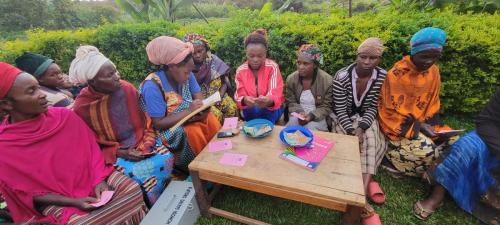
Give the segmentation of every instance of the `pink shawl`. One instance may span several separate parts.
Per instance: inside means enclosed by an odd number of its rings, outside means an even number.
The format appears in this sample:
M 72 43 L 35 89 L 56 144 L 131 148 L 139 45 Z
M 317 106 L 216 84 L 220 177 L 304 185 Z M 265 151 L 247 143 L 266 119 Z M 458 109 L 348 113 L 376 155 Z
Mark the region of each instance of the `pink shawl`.
M 93 133 L 81 119 L 73 112 L 64 108 L 50 108 L 47 112 L 33 119 L 9 125 L 7 117 L 0 125 L 0 191 L 4 197 L 15 222 L 27 221 L 33 219 L 37 221 L 50 221 L 57 224 L 65 224 L 72 214 L 85 214 L 77 208 L 65 207 L 60 221 L 50 217 L 45 217 L 36 210 L 33 203 L 33 197 L 49 194 L 55 194 L 75 198 L 91 196 L 95 196 L 94 187 L 108 176 L 112 172 L 112 167 L 105 167 L 103 156 Z

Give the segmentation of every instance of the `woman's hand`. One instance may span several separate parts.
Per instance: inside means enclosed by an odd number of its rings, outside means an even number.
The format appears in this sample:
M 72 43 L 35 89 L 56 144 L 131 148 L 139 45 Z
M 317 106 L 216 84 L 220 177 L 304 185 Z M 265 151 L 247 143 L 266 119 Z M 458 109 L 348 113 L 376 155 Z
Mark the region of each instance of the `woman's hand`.
M 354 134 L 354 135 L 358 137 L 358 139 L 359 143 L 363 143 L 364 139 L 364 131 L 363 129 L 358 127 L 358 128 L 355 129 Z
M 421 123 L 420 132 L 421 132 L 426 136 L 432 138 L 437 136 L 437 135 L 431 125 L 430 125 L 426 123 Z
M 139 152 L 135 150 L 136 149 L 132 147 L 128 149 L 119 149 L 117 152 L 117 156 L 120 158 L 122 158 L 129 161 L 135 162 L 143 160 L 145 157 Z
M 354 136 L 358 137 L 359 149 L 360 152 L 364 151 L 363 150 L 362 146 L 363 148 L 364 136 L 364 131 L 363 129 L 358 127 L 359 128 L 356 128 L 354 132 Z
M 245 106 L 250 107 L 254 107 L 256 104 L 256 99 L 258 99 L 253 97 L 247 96 L 243 98 L 243 102 Z
M 192 112 L 203 106 L 203 104 L 202 100 L 198 99 L 195 99 L 190 105 L 188 109 L 191 113 Z
M 303 116 L 304 120 L 298 119 L 299 124 L 302 126 L 304 126 L 308 124 L 311 120 L 311 119 L 310 115 L 304 112 L 300 112 L 299 114 Z
M 99 201 L 97 198 L 89 197 L 86 197 L 82 198 L 75 198 L 73 201 L 72 206 L 84 211 L 90 211 L 96 209 L 97 207 L 90 205 L 93 203 L 95 203 Z
M 266 96 L 259 96 L 255 101 L 257 107 L 261 108 L 265 108 L 273 106 L 274 102 L 270 97 Z
M 102 181 L 97 185 L 96 186 L 94 190 L 96 195 L 97 200 L 98 199 L 100 199 L 101 195 L 102 192 L 111 190 L 111 188 L 107 183 L 106 181 Z

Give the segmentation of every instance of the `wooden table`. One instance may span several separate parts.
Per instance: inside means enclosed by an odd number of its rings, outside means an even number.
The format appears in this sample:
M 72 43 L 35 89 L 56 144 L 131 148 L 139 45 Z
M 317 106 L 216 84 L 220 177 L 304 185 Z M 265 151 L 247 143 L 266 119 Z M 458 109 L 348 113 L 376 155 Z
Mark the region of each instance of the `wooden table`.
M 283 127 L 277 125 L 272 134 L 260 139 L 253 139 L 241 134 L 231 138 L 233 147 L 229 152 L 239 153 L 249 155 L 244 167 L 229 166 L 220 164 L 219 161 L 225 151 L 212 153 L 208 152 L 208 146 L 190 163 L 189 168 L 192 177 L 198 203 L 202 214 L 209 217 L 213 214 L 247 224 L 264 224 L 263 222 L 212 207 L 211 202 L 220 186 L 219 184 L 209 195 L 202 185 L 202 180 L 216 183 L 305 203 L 357 215 L 365 203 L 365 198 L 363 186 L 358 141 L 356 137 L 324 132 L 313 132 L 314 134 L 336 142 L 334 146 L 321 162 L 316 171 L 312 172 L 278 157 L 284 148 L 279 139 L 279 134 Z M 212 141 L 219 139 L 215 136 Z

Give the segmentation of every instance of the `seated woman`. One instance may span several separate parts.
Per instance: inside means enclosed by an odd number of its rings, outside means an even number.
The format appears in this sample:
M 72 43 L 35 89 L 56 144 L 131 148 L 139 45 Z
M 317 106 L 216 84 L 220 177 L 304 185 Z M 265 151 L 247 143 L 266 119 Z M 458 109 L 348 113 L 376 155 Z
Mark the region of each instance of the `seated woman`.
M 268 43 L 267 42 L 266 31 L 262 29 L 258 29 L 247 36 L 244 42 L 247 61 L 238 68 L 236 72 L 236 88 L 235 99 L 240 110 L 243 110 L 243 119 L 247 121 L 258 118 L 263 118 L 275 123 L 279 120 L 283 112 L 282 105 L 284 101 L 283 90 L 283 82 L 279 67 L 275 62 L 267 58 Z
M 93 46 L 82 46 L 77 49 L 76 58 L 72 61 L 69 71 L 70 79 L 81 84 L 88 84 L 88 87 L 84 88 L 76 99 L 74 110 L 96 134 L 97 140 L 101 147 L 107 164 L 116 165 L 116 169 L 139 183 L 148 198 L 150 205 L 154 204 L 163 191 L 173 167 L 173 156 L 160 141 L 156 139 L 156 134 L 152 128 L 150 118 L 145 116 L 138 103 L 139 96 L 137 91 L 132 84 L 120 79 L 118 72 L 114 64 Z
M 36 77 L 41 86 L 40 90 L 47 96 L 46 98 L 49 102 L 49 106 L 72 108 L 74 103 L 73 95 L 68 91 L 61 88 L 65 85 L 64 79 L 65 73 L 64 75 L 59 66 L 51 59 L 45 56 L 38 54 L 27 52 L 16 59 L 16 66 L 20 69 Z
M 229 79 L 230 67 L 217 56 L 211 53 L 208 42 L 204 36 L 196 34 L 187 34 L 184 38 L 184 42 L 188 42 L 192 43 L 194 48 L 193 59 L 195 65 L 194 74 L 203 94 L 203 97 L 206 98 L 219 91 L 222 101 L 211 107 L 211 111 L 218 119 L 222 123 L 225 118 L 238 116 L 238 109 L 233 99 L 227 92 L 230 85 Z
M 140 187 L 130 179 L 118 172 L 113 172 L 113 168 L 105 165 L 103 156 L 93 133 L 77 115 L 68 109 L 57 107 L 48 107 L 48 102 L 34 77 L 8 64 L 0 62 L 0 109 L 9 114 L 0 125 L 0 166 L 0 193 L 5 199 L 14 222 L 50 222 L 54 224 L 138 224 L 146 214 L 147 210 Z M 99 208 L 91 204 L 98 202 L 102 192 L 107 190 L 115 191 L 112 200 Z
M 469 133 L 452 145 L 450 152 L 438 166 L 433 171 L 429 171 L 430 176 L 436 183 L 429 197 L 416 203 L 414 207 L 414 214 L 419 218 L 425 220 L 437 209 L 442 205 L 447 190 L 448 192 L 462 209 L 470 213 L 474 210 L 477 203 L 480 199 L 497 209 L 500 214 L 500 193 L 496 193 L 495 186 L 499 182 L 491 173 L 494 168 L 500 168 L 500 88 L 476 119 L 476 130 Z
M 439 70 L 435 63 L 441 56 L 442 48 L 446 39 L 446 33 L 438 28 L 427 27 L 417 32 L 411 39 L 411 55 L 405 57 L 394 65 L 388 73 L 380 92 L 380 101 L 378 106 L 380 127 L 389 140 L 389 149 L 385 155 L 395 168 L 395 175 L 402 174 L 410 176 L 422 176 L 432 162 L 438 158 L 442 151 L 456 140 L 459 136 L 438 133 L 439 131 L 451 129 L 441 121 L 439 116 L 440 104 L 440 77 Z
M 331 113 L 332 95 L 331 97 L 332 79 L 333 77 L 318 67 L 323 64 L 323 56 L 320 49 L 316 45 L 308 44 L 304 44 L 299 48 L 297 58 L 297 70 L 288 76 L 286 82 L 286 104 L 290 113 L 299 113 L 303 118 L 298 118 L 290 115 L 287 125 L 301 125 L 309 129 L 314 130 L 328 131 L 326 117 Z
M 380 62 L 384 47 L 379 38 L 368 38 L 358 47 L 356 61 L 352 64 L 339 70 L 336 74 L 333 83 L 333 131 L 337 133 L 352 135 L 357 136 L 359 141 L 362 167 L 363 180 L 365 192 L 368 199 L 375 203 L 382 204 L 385 200 L 382 192 L 378 184 L 372 180 L 372 175 L 376 174 L 377 169 L 383 158 L 386 148 L 386 143 L 384 135 L 380 130 L 377 118 L 377 107 L 381 87 L 386 77 L 387 72 L 378 66 Z M 367 211 L 373 211 L 373 209 L 367 202 Z
M 192 57 L 193 47 L 191 43 L 185 43 L 175 38 L 166 36 L 162 36 L 154 39 L 146 45 L 146 51 L 150 62 L 160 67 L 160 69 L 154 73 L 149 74 L 140 87 L 141 96 L 141 100 L 147 113 L 152 119 L 153 126 L 159 133 L 159 138 L 171 148 L 176 156 L 176 165 L 187 173 L 187 166 L 201 151 L 219 130 L 222 127 L 216 117 L 208 110 L 206 110 L 190 118 L 187 123 L 173 130 L 169 129 L 192 112 L 202 106 L 203 95 L 197 82 L 195 77 L 192 73 L 194 66 Z

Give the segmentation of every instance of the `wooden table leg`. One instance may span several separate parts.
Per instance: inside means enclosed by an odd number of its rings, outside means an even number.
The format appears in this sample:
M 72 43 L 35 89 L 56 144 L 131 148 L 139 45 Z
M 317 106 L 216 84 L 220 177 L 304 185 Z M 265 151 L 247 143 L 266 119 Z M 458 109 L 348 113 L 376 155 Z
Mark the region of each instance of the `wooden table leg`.
M 193 185 L 195 189 L 197 202 L 200 209 L 202 215 L 211 218 L 211 213 L 208 211 L 211 206 L 210 200 L 209 200 L 207 192 L 203 186 L 201 179 L 200 179 L 198 171 L 194 171 L 192 170 L 191 169 L 190 174 L 192 178 Z
M 360 207 L 353 206 L 349 206 L 348 205 L 347 210 L 344 214 L 342 220 L 342 225 L 355 225 L 360 224 L 360 219 L 362 208 Z
M 221 184 L 213 183 L 214 186 L 210 193 L 208 195 L 208 200 L 211 204 L 213 200 L 214 199 L 216 194 L 218 193 L 222 186 Z

